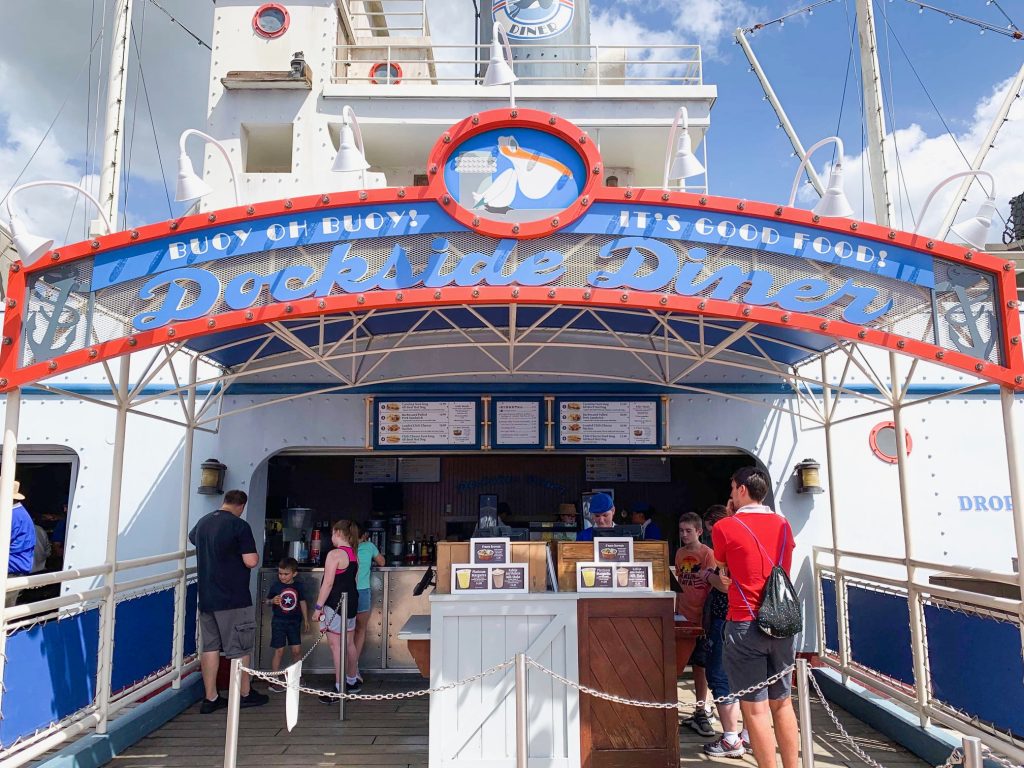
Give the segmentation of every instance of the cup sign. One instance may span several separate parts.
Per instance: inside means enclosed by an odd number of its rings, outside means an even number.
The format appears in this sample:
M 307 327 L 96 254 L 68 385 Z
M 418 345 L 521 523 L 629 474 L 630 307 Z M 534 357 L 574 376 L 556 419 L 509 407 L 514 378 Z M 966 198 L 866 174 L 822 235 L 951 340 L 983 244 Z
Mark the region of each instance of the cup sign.
M 470 554 L 472 563 L 481 565 L 506 564 L 510 562 L 510 538 L 475 538 L 470 540 Z
M 598 537 L 594 539 L 594 561 L 599 562 L 633 562 L 633 540 L 628 538 Z
M 578 562 L 576 566 L 577 574 L 577 592 L 600 591 L 631 591 L 635 592 L 644 591 L 648 592 L 653 591 L 652 582 L 652 565 L 647 562 L 604 563 L 600 562 Z
M 529 569 L 527 563 L 500 563 L 487 565 L 473 564 L 452 564 L 451 594 L 483 592 L 524 593 L 529 591 Z

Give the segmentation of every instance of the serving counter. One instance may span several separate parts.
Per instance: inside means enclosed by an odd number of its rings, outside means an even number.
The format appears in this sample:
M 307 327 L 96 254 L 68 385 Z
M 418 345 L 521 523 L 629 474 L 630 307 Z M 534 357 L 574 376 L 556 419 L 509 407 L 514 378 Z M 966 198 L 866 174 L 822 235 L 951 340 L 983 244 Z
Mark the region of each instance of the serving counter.
M 416 669 L 416 664 L 405 641 L 398 637 L 399 631 L 411 615 L 429 613 L 429 606 L 426 594 L 414 598 L 412 592 L 427 570 L 426 566 L 416 567 L 394 567 L 374 568 L 371 573 L 371 608 L 368 623 L 366 640 L 360 660 L 360 669 L 366 671 L 411 671 Z M 258 614 L 256 663 L 258 667 L 269 669 L 273 653 L 269 646 L 272 609 L 262 603 L 262 599 L 277 578 L 277 568 L 260 568 L 257 584 L 257 597 L 261 602 Z M 305 569 L 300 570 L 296 578 L 308 605 L 310 616 L 322 580 L 323 568 Z M 328 644 L 324 642 L 317 647 L 303 665 L 304 672 L 319 674 L 333 673 L 333 662 Z M 320 628 L 312 622 L 309 632 L 303 633 L 302 642 L 304 652 L 317 638 Z M 286 653 L 284 664 L 290 663 L 290 655 Z

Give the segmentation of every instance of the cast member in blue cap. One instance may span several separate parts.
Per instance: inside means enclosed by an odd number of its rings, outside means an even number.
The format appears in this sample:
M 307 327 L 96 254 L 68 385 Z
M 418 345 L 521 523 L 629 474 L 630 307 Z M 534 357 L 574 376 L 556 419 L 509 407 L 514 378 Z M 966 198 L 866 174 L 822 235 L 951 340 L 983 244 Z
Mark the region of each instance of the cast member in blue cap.
M 632 525 L 640 525 L 642 530 L 642 538 L 645 540 L 664 540 L 661 529 L 653 519 L 655 513 L 653 507 L 645 502 L 638 502 L 632 507 L 631 520 Z
M 610 495 L 603 493 L 597 493 L 590 498 L 589 509 L 594 527 L 581 531 L 576 538 L 577 542 L 593 541 L 595 528 L 609 529 L 614 527 L 614 517 L 615 509 L 613 501 Z

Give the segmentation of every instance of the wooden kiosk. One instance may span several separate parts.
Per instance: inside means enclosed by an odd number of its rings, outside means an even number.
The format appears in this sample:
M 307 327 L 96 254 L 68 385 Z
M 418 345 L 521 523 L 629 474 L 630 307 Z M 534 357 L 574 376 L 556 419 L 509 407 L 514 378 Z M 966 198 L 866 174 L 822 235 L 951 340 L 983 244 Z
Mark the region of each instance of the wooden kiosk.
M 588 563 L 596 551 L 591 543 L 559 542 L 555 553 L 558 592 L 546 590 L 546 578 L 536 579 L 534 563 L 546 563 L 545 542 L 511 543 L 509 564 L 528 563 L 529 575 L 522 591 L 506 593 L 492 588 L 460 589 L 456 574 L 463 552 L 438 552 L 438 589 L 432 597 L 429 630 L 429 674 L 431 688 L 469 678 L 521 653 L 572 682 L 622 697 L 662 702 L 676 699 L 676 663 L 673 594 L 668 589 L 668 548 L 666 542 L 637 542 L 629 564 L 605 566 L 614 569 L 632 566 L 635 583 L 625 587 L 590 579 L 585 587 L 577 563 Z M 675 710 L 634 708 L 585 695 L 531 666 L 527 672 L 529 768 L 617 768 L 678 765 L 678 724 Z M 515 767 L 515 671 L 510 667 L 473 682 L 430 696 L 430 766 Z M 506 587 L 509 568 L 499 566 Z M 641 571 L 647 572 L 645 589 L 640 587 Z M 418 639 L 422 643 L 425 627 L 420 621 Z M 482 583 L 482 575 L 474 571 L 473 578 Z

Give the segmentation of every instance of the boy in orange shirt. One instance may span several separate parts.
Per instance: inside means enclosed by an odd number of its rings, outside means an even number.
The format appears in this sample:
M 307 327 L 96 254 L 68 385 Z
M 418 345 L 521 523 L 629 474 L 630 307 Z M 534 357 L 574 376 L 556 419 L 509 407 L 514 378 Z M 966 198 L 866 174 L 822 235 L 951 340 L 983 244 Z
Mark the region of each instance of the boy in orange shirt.
M 687 622 L 700 625 L 702 621 L 704 604 L 710 591 L 708 576 L 715 568 L 714 552 L 700 541 L 703 525 L 700 516 L 694 513 L 686 513 L 679 518 L 679 531 L 681 546 L 675 556 L 675 571 L 682 591 L 676 596 L 676 612 L 682 615 Z M 692 716 L 682 721 L 703 736 L 715 736 L 715 731 L 710 722 L 710 703 L 708 699 L 708 686 L 705 670 L 706 662 L 704 637 L 700 637 L 688 662 L 692 666 L 697 700 L 705 702 L 704 707 L 698 707 Z

